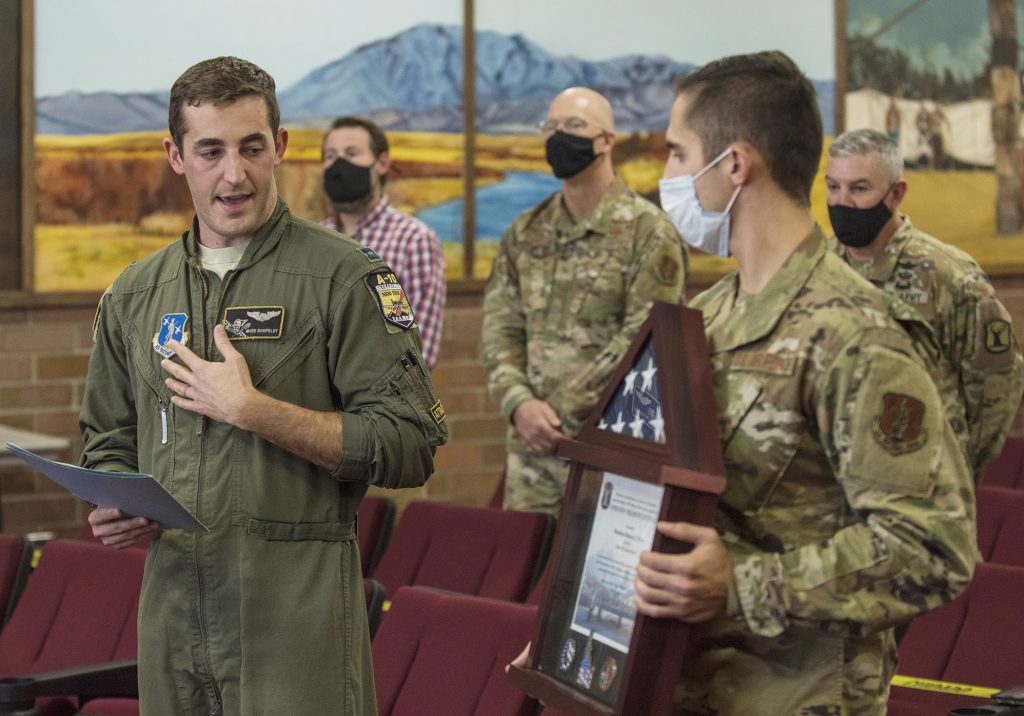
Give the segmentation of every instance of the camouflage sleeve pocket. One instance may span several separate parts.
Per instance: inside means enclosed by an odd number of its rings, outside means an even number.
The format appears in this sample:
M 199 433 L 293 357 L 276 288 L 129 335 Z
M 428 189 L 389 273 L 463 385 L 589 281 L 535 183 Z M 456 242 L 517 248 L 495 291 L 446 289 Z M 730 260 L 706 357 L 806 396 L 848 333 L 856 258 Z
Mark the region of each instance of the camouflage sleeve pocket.
M 915 360 L 894 351 L 880 348 L 868 351 L 870 363 L 856 393 L 853 411 L 846 423 L 851 434 L 840 440 L 849 446 L 848 477 L 863 486 L 893 493 L 922 497 L 930 494 L 934 487 L 943 450 L 959 454 L 959 447 L 945 420 L 940 400 L 936 389 L 924 368 Z

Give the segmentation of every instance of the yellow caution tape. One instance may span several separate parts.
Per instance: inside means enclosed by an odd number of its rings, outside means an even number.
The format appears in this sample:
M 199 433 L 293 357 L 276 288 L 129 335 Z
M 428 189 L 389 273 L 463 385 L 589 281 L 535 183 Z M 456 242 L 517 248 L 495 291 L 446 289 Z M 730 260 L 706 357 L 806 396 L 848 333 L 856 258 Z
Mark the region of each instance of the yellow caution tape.
M 1002 690 L 1000 689 L 976 686 L 921 678 L 897 675 L 892 678 L 892 685 L 906 688 L 982 698 L 988 698 Z
M 391 606 L 391 600 L 384 600 L 382 604 L 382 612 L 387 612 L 390 610 Z

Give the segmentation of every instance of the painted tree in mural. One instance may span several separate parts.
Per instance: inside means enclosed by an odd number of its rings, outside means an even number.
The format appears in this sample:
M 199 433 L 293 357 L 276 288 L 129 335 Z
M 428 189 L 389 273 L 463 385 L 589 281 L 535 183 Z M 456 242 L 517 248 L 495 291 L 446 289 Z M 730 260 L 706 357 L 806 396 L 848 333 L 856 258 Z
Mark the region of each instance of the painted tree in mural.
M 1018 46 L 1016 12 L 1016 0 L 989 0 L 989 21 L 992 37 L 992 56 L 990 73 L 993 99 L 992 112 L 992 129 L 995 148 L 995 166 L 998 183 L 996 207 L 998 233 L 1017 234 L 1021 225 L 1021 173 L 1020 120 L 1021 85 L 1018 70 Z

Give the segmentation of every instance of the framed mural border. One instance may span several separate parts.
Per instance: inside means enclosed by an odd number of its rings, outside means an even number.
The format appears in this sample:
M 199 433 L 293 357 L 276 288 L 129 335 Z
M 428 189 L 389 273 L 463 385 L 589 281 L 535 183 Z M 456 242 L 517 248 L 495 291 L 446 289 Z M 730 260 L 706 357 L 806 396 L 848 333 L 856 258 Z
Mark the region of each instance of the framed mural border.
M 834 0 L 835 60 L 834 104 L 834 135 L 837 136 L 845 130 L 845 98 L 847 87 L 846 67 L 847 63 L 847 38 L 846 34 L 847 18 L 847 0 Z

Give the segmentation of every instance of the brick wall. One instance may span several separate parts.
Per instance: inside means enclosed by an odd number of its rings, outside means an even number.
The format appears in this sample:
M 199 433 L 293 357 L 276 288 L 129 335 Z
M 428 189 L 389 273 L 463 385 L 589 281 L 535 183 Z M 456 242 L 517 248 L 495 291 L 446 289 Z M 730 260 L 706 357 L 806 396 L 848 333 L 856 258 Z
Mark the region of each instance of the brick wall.
M 83 392 L 84 378 L 92 342 L 91 331 L 93 308 L 33 308 L 0 309 L 0 423 L 14 427 L 69 438 L 72 446 L 60 457 L 66 461 L 76 460 L 81 450 L 77 419 Z M 87 510 L 83 504 L 49 481 L 27 469 L 5 468 L 0 471 L 0 491 L 4 531 L 21 532 L 52 530 L 62 537 L 74 534 L 85 518 Z
M 62 459 L 74 462 L 81 452 L 77 420 L 91 340 L 92 306 L 72 307 L 0 308 L 0 423 L 71 439 L 71 446 Z M 437 455 L 437 472 L 427 485 L 429 498 L 466 504 L 485 504 L 492 494 L 503 467 L 505 422 L 487 393 L 480 361 L 481 285 L 453 286 L 450 292 L 440 361 L 433 375 L 436 389 L 449 414 L 450 442 Z M 72 536 L 84 521 L 87 508 L 62 490 L 27 470 L 0 468 L 0 504 L 4 531 L 54 530 L 61 536 Z M 1017 335 L 1024 336 L 1024 277 L 994 277 L 993 281 L 999 296 L 1013 316 Z M 1024 421 L 1019 413 L 1012 432 L 1024 434 Z

